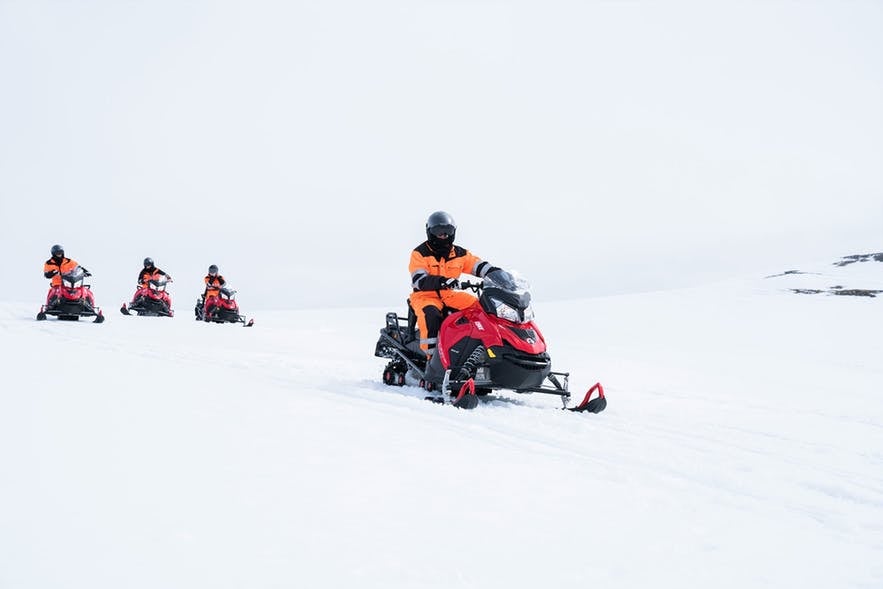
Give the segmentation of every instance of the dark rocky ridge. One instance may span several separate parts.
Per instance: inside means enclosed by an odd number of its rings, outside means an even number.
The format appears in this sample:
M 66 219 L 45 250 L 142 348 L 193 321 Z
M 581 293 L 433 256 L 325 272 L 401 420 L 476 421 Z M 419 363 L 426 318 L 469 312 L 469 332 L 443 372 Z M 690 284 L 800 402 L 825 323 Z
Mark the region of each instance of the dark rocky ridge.
M 879 253 L 873 253 L 845 256 L 839 261 L 834 263 L 833 265 L 843 267 L 858 262 L 866 262 L 871 260 L 879 262 L 883 262 L 883 252 Z
M 883 294 L 883 290 L 875 289 L 853 288 L 846 288 L 840 284 L 826 289 L 808 288 L 794 288 L 788 289 L 797 294 L 823 294 L 845 296 L 875 297 L 879 294 Z M 874 253 L 860 254 L 845 256 L 833 264 L 835 267 L 844 267 L 855 263 L 876 262 L 883 262 L 883 252 Z M 787 270 L 782 273 L 769 276 L 765 278 L 775 278 L 793 275 L 807 274 L 822 275 L 818 273 L 805 272 L 798 270 Z

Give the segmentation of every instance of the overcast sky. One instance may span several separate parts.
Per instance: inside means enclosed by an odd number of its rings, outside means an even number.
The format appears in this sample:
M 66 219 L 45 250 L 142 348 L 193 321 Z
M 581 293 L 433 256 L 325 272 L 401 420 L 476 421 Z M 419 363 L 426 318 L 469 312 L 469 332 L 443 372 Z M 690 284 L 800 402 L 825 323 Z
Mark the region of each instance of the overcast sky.
M 462 1 L 231 1 L 57 2 L 0 0 L 0 269 L 5 299 L 41 302 L 46 286 L 40 268 L 54 242 L 91 270 L 98 303 L 114 307 L 131 294 L 144 255 L 174 275 L 177 307 L 192 304 L 208 264 L 216 263 L 246 303 L 261 307 L 398 304 L 408 294 L 408 253 L 424 236 L 425 218 L 436 209 L 448 210 L 459 223 L 458 242 L 495 264 L 522 272 L 533 284 L 536 297 L 559 298 L 674 286 L 740 273 L 754 275 L 790 264 L 883 248 L 883 4 L 871 1 L 768 2 Z

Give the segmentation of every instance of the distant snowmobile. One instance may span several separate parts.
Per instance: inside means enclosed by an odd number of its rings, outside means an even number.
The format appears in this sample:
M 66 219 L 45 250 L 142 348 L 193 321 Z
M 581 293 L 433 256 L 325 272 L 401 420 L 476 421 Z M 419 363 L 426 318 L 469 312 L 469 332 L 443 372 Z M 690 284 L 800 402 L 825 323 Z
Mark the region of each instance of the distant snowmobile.
M 81 317 L 95 317 L 94 323 L 101 323 L 105 320 L 102 311 L 96 306 L 90 285 L 84 284 L 84 279 L 92 275 L 79 266 L 75 266 L 70 272 L 61 275 L 61 285 L 53 287 L 49 291 L 46 304 L 42 306 L 36 317 L 39 322 L 51 315 L 60 320 L 77 321 Z
M 408 318 L 401 318 L 394 312 L 388 313 L 375 348 L 375 356 L 390 359 L 383 372 L 383 383 L 393 386 L 404 386 L 408 374 L 415 375 L 422 387 L 434 394 L 426 399 L 444 403 L 448 400 L 458 407 L 470 409 L 478 405 L 477 396 L 485 395 L 496 389 L 505 389 L 520 393 L 545 393 L 560 395 L 565 409 L 571 396 L 568 387 L 569 373 L 553 372 L 544 339 L 534 322 L 528 283 L 502 270 L 487 274 L 481 283 L 461 283 L 460 288 L 471 290 L 479 295 L 476 303 L 465 309 L 449 314 L 441 323 L 436 351 L 429 362 L 420 346 L 414 313 L 409 304 Z M 607 407 L 602 385 L 598 383 L 589 390 L 582 402 L 570 411 L 598 413 Z
M 120 310 L 125 315 L 131 315 L 133 312 L 139 316 L 158 316 L 171 317 L 175 314 L 171 307 L 171 299 L 166 287 L 170 281 L 166 276 L 161 275 L 148 280 L 146 286 L 138 289 L 128 306 L 124 303 Z
M 214 305 L 206 312 L 205 299 L 204 295 L 197 299 L 195 309 L 196 320 L 217 323 L 241 323 L 246 327 L 251 327 L 254 323 L 253 318 L 246 321 L 246 317 L 240 314 L 238 304 L 235 299 L 236 291 L 225 287 L 221 287 Z

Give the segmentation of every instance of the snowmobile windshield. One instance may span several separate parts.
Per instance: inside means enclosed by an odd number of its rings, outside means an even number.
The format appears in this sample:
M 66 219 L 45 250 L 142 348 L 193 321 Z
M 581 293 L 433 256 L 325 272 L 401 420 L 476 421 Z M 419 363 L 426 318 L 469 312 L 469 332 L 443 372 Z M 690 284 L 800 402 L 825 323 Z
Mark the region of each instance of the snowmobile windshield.
M 80 266 L 76 266 L 68 272 L 62 275 L 62 280 L 65 286 L 69 288 L 76 288 L 81 287 L 85 277 L 85 271 Z
M 154 278 L 149 281 L 149 285 L 152 290 L 160 291 L 164 291 L 166 287 L 167 281 L 165 278 Z
M 231 300 L 235 298 L 236 291 L 225 287 L 222 287 L 219 292 L 221 298 L 227 300 Z
M 512 274 L 504 270 L 496 270 L 487 274 L 482 281 L 485 288 L 497 288 L 515 293 L 524 293 L 530 290 L 529 283 L 523 278 Z

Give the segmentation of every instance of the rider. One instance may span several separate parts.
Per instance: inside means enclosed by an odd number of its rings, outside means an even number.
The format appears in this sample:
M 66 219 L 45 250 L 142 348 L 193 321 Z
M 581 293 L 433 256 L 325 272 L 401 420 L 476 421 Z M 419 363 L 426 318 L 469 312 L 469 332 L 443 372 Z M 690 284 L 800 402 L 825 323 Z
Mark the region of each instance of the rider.
M 64 248 L 57 244 L 52 246 L 50 251 L 52 257 L 45 262 L 44 267 L 44 277 L 51 280 L 50 289 L 47 295 L 47 305 L 54 303 L 60 293 L 61 281 L 61 275 L 70 272 L 79 265 L 75 260 L 65 257 Z M 91 274 L 83 267 L 84 274 L 89 277 Z
M 133 301 L 137 301 L 141 297 L 147 295 L 149 281 L 160 276 L 165 276 L 170 283 L 173 278 L 165 272 L 154 265 L 152 258 L 146 257 L 143 261 L 143 269 L 139 272 L 138 279 L 138 289 L 133 297 Z
M 154 266 L 154 262 L 151 257 L 146 257 L 143 262 L 143 269 L 139 272 L 138 279 L 138 283 L 139 287 L 146 287 L 149 280 L 158 276 L 165 276 L 170 282 L 173 278 L 164 271 Z
M 208 273 L 204 279 L 206 286 L 203 294 L 204 306 L 203 318 L 208 322 L 211 312 L 217 304 L 217 300 L 221 289 L 226 283 L 224 277 L 219 274 L 218 266 L 213 264 L 208 267 Z
M 416 247 L 411 253 L 409 269 L 413 291 L 408 299 L 416 316 L 420 337 L 420 346 L 429 359 L 437 343 L 437 337 L 445 311 L 463 309 L 477 301 L 472 294 L 458 289 L 461 272 L 482 278 L 490 272 L 498 269 L 462 247 L 454 245 L 456 225 L 451 215 L 443 211 L 431 213 L 426 223 L 427 240 Z

